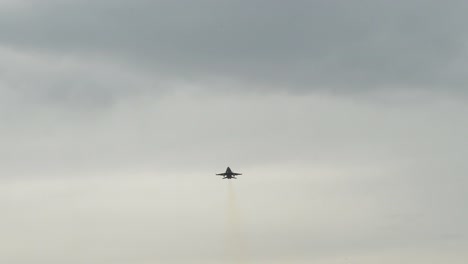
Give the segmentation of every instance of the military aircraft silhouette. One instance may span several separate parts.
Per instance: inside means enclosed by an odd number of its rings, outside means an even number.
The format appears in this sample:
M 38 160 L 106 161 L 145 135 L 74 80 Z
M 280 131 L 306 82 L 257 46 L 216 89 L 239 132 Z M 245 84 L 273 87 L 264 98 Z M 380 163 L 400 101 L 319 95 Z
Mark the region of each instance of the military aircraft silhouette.
M 223 176 L 223 179 L 238 179 L 234 176 L 241 175 L 243 174 L 239 173 L 236 173 L 232 172 L 230 168 L 228 167 L 227 166 L 226 172 L 217 174 L 215 175 Z

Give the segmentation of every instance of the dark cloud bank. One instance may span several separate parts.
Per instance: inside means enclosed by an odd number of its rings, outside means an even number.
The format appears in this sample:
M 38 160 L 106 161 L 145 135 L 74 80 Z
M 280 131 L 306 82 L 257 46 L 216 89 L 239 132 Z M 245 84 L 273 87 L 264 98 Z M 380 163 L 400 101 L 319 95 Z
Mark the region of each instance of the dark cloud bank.
M 151 1 L 130 1 L 35 1 L 3 10 L 0 20 L 1 41 L 3 45 L 67 56 L 96 56 L 114 60 L 123 60 L 147 71 L 178 79 L 198 79 L 221 78 L 254 82 L 259 86 L 298 92 L 321 90 L 327 92 L 339 91 L 348 93 L 379 89 L 428 89 L 443 92 L 464 92 L 467 79 L 463 70 L 467 65 L 467 37 L 465 26 L 468 22 L 464 12 L 468 7 L 465 1 L 450 1 L 442 4 L 438 1 L 284 1 L 275 0 L 229 1 Z

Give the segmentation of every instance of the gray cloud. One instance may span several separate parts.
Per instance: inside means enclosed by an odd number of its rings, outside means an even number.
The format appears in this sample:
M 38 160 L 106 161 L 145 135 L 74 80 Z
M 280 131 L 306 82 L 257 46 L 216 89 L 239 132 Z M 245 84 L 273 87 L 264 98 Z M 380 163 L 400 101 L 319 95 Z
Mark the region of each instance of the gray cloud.
M 464 89 L 466 63 L 465 2 L 407 1 L 168 1 L 0 1 L 0 212 L 0 262 L 13 264 L 34 263 L 228 263 L 226 255 L 225 183 L 212 175 L 228 165 L 246 175 L 234 183 L 242 218 L 241 225 L 250 263 L 465 263 L 468 232 L 466 202 L 468 111 Z
M 61 54 L 95 54 L 125 60 L 154 72 L 180 79 L 214 78 L 241 79 L 289 90 L 306 91 L 321 89 L 346 92 L 361 90 L 403 87 L 415 87 L 423 89 L 462 91 L 467 80 L 461 68 L 466 68 L 467 56 L 467 37 L 463 26 L 468 22 L 463 12 L 468 7 L 464 1 L 452 1 L 442 4 L 438 1 L 292 1 L 288 2 L 280 1 L 146 1 L 65 1 L 33 2 L 20 9 L 3 11 L 0 26 L 2 44 Z

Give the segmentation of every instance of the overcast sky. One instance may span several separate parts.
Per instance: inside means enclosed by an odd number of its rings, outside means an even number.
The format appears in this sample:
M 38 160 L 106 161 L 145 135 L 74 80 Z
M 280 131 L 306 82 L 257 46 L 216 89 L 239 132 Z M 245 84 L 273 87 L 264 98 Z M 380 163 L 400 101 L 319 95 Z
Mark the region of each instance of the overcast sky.
M 468 198 L 468 121 L 468 43 L 466 1 L 401 0 L 133 0 L 0 0 L 0 212 L 0 264 L 84 264 L 221 263 L 414 264 L 465 263 L 468 258 L 468 212 L 466 205 Z M 230 182 L 214 176 L 228 167 L 245 174 Z

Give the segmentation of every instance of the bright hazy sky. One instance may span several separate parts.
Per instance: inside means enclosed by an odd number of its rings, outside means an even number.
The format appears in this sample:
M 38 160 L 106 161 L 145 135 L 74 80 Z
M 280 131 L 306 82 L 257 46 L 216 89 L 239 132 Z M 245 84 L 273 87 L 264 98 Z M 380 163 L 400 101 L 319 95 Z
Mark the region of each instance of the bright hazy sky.
M 468 77 L 467 1 L 405 0 L 267 0 L 0 0 L 0 241 L 0 263 L 17 264 L 181 264 L 190 263 L 395 264 L 464 264 L 468 258 L 468 179 Z M 244 174 L 232 182 L 213 175 L 229 167 Z

